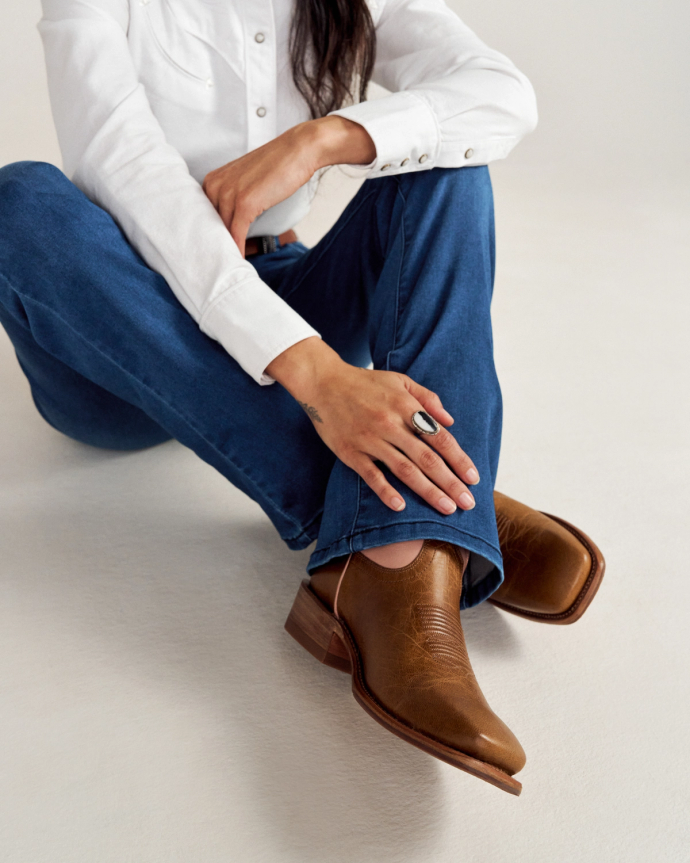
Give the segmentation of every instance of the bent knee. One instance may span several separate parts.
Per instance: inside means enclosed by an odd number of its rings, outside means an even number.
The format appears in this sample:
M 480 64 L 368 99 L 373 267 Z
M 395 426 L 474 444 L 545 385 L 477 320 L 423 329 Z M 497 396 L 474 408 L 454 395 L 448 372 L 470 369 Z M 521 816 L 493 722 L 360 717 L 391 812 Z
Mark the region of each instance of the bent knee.
M 405 179 L 410 179 L 414 182 L 430 187 L 445 186 L 451 188 L 479 189 L 491 193 L 491 183 L 488 165 L 478 166 L 457 167 L 449 168 L 435 168 L 425 171 L 420 171 L 405 175 Z
M 54 165 L 42 162 L 22 161 L 3 166 L 0 170 L 0 205 L 4 207 L 21 207 L 30 206 L 37 198 L 37 194 L 55 190 L 67 184 L 71 185 L 66 176 Z
M 90 405 L 87 399 L 82 403 L 77 402 L 66 407 L 61 406 L 56 399 L 45 395 L 39 388 L 32 383 L 31 390 L 34 404 L 40 415 L 52 428 L 75 441 L 95 448 L 116 451 L 135 451 L 150 448 L 171 440 L 172 436 L 154 421 L 137 408 L 112 397 L 112 409 L 103 411 L 89 410 Z
M 462 226 L 463 234 L 468 237 L 477 229 L 483 234 L 488 230 L 493 230 L 493 195 L 488 166 L 452 168 L 437 168 L 404 176 L 404 182 L 410 184 L 404 191 L 405 199 L 428 225 L 434 225 L 438 231 L 451 225 Z
M 8 181 L 20 181 L 30 185 L 34 183 L 44 184 L 46 181 L 54 182 L 56 178 L 62 181 L 68 180 L 61 170 L 54 165 L 46 162 L 28 161 L 22 161 L 8 164 L 0 168 L 0 185 Z

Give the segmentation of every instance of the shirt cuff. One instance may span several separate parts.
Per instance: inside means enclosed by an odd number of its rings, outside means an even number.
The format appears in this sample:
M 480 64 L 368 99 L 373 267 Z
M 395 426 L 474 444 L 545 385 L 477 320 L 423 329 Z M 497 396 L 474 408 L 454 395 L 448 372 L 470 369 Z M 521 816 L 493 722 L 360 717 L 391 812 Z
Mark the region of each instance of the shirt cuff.
M 340 116 L 362 125 L 368 132 L 375 144 L 377 153 L 376 158 L 370 165 L 364 166 L 368 170 L 367 177 L 406 173 L 433 168 L 436 164 L 440 148 L 440 132 L 435 114 L 422 97 L 410 91 L 401 91 L 382 98 L 363 102 L 332 112 L 333 115 Z
M 201 330 L 222 345 L 225 349 L 254 380 L 261 385 L 273 384 L 275 380 L 264 372 L 266 367 L 281 353 L 300 341 L 320 334 L 260 279 L 256 277 L 245 281 L 229 289 L 204 312 L 199 323 Z

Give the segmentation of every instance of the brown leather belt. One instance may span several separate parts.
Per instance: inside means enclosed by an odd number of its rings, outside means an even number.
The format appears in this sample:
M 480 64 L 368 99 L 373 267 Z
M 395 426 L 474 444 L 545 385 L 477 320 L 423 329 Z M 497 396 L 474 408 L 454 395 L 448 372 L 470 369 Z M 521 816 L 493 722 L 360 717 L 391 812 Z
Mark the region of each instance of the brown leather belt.
M 265 236 L 254 237 L 247 239 L 245 246 L 245 258 L 266 254 L 276 251 L 279 247 L 295 242 L 298 238 L 293 229 L 285 232 L 277 237 L 269 235 Z

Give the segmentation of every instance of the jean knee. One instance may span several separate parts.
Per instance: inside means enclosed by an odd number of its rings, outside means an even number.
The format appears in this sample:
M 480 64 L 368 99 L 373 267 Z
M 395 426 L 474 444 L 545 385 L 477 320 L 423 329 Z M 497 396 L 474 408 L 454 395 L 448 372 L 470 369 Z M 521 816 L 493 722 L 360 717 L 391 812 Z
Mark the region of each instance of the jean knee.
M 404 175 L 403 181 L 408 183 L 413 187 L 423 189 L 425 194 L 444 194 L 444 193 L 467 196 L 473 195 L 477 197 L 492 199 L 492 187 L 488 166 L 471 166 L 473 167 L 437 168 Z
M 67 179 L 61 170 L 54 165 L 45 162 L 27 161 L 20 161 L 0 167 L 0 186 L 10 181 L 20 181 L 30 187 L 34 185 L 42 188 L 47 181 L 51 183 L 57 180 L 63 182 Z
M 57 396 L 49 397 L 29 379 L 34 405 L 40 415 L 52 428 L 71 439 L 94 448 L 125 452 L 147 449 L 171 440 L 172 436 L 141 410 L 105 393 L 100 406 L 91 405 L 91 400 L 80 398 L 93 389 L 93 385 L 86 383 L 86 393 L 70 392 L 63 394 L 64 405 Z
M 0 207 L 5 211 L 15 212 L 19 210 L 23 212 L 33 206 L 39 206 L 38 193 L 55 190 L 71 183 L 64 174 L 54 165 L 42 162 L 22 161 L 3 166 L 0 170 Z
M 483 166 L 456 168 L 438 168 L 406 175 L 402 179 L 401 188 L 407 204 L 408 218 L 412 217 L 430 229 L 445 233 L 454 230 L 473 242 L 478 238 L 493 237 L 494 227 L 494 211 L 492 187 L 488 168 Z

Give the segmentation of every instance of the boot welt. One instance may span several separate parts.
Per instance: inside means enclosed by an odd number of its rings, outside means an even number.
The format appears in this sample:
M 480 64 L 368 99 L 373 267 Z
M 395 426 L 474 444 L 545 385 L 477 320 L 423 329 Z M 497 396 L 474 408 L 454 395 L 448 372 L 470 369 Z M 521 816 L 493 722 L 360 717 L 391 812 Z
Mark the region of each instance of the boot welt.
M 511 794 L 518 796 L 522 789 L 521 783 L 499 768 L 446 745 L 408 725 L 386 709 L 367 689 L 358 648 L 346 625 L 337 619 L 311 590 L 307 579 L 302 582 L 290 613 L 285 624 L 285 629 L 297 642 L 322 663 L 352 674 L 352 690 L 355 699 L 369 715 L 388 730 L 407 742 L 449 764 L 481 779 Z
M 581 618 L 594 598 L 602 582 L 605 570 L 605 562 L 602 553 L 593 541 L 581 530 L 560 517 L 546 513 L 541 513 L 556 522 L 570 532 L 585 548 L 589 554 L 591 561 L 590 570 L 577 597 L 569 608 L 559 613 L 546 613 L 530 612 L 489 597 L 488 601 L 507 612 L 535 621 L 560 625 L 572 624 Z

